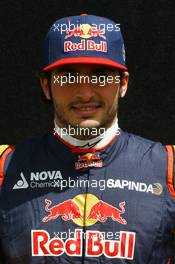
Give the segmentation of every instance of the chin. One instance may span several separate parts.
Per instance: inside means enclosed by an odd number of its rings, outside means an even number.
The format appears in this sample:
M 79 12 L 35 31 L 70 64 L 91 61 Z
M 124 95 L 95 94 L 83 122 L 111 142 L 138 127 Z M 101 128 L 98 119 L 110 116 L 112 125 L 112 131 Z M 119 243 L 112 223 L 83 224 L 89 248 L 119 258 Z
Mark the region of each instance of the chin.
M 101 122 L 100 122 L 96 120 L 85 120 L 81 121 L 78 125 L 79 127 L 88 128 L 95 128 L 99 127 Z

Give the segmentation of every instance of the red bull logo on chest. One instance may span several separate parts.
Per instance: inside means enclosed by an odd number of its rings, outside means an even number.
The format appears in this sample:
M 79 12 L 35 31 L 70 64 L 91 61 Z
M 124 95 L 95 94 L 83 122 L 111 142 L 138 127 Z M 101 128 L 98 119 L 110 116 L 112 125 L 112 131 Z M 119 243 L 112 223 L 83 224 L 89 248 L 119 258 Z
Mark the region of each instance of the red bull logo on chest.
M 118 206 L 116 207 L 108 203 L 98 199 L 94 194 L 80 194 L 72 198 L 52 206 L 52 200 L 45 199 L 45 210 L 47 214 L 43 217 L 42 222 L 46 223 L 52 221 L 58 221 L 58 219 L 62 219 L 64 221 L 71 221 L 80 226 L 91 226 L 99 222 L 103 224 L 109 220 L 109 219 L 122 226 L 127 224 L 126 219 L 122 216 L 125 212 L 126 201 L 119 202 Z M 95 230 L 87 230 L 86 232 L 85 255 L 89 257 L 100 257 L 102 254 L 109 258 L 116 258 L 133 259 L 135 244 L 135 232 L 121 231 L 119 233 L 118 240 L 106 240 L 103 236 L 102 232 Z M 65 253 L 70 256 L 82 256 L 83 248 L 84 244 L 83 241 L 82 229 L 75 229 L 74 238 L 64 240 L 58 237 L 50 238 L 50 234 L 44 230 L 32 230 L 31 236 L 32 242 L 32 256 L 59 256 Z

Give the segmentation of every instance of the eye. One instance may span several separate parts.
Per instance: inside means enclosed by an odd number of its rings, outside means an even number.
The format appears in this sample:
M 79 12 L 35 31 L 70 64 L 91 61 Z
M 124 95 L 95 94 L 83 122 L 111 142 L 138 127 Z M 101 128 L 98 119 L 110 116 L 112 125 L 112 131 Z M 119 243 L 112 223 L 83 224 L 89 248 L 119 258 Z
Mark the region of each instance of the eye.
M 63 87 L 71 87 L 76 84 L 79 73 L 77 71 L 71 70 L 61 70 L 63 71 L 59 71 L 58 76 L 56 80 L 56 82 L 58 78 L 59 81 L 57 82 L 61 87 L 65 86 Z

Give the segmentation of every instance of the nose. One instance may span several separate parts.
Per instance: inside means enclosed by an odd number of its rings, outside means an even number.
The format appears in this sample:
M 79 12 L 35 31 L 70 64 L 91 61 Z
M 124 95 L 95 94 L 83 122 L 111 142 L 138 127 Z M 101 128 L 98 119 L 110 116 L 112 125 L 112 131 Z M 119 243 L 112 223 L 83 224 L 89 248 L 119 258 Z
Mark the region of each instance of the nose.
M 81 101 L 87 102 L 91 100 L 94 97 L 95 93 L 94 89 L 92 85 L 93 84 L 84 83 L 83 84 L 79 84 L 79 85 L 76 96 L 77 96 L 77 98 L 81 99 Z

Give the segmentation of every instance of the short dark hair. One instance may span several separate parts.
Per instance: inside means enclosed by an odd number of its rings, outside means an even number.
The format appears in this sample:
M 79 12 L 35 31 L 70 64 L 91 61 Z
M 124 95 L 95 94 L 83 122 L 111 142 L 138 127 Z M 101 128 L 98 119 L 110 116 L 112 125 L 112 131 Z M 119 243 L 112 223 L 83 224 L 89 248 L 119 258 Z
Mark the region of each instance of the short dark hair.
M 52 71 L 51 70 L 47 71 L 40 70 L 37 74 L 37 75 L 39 78 L 42 77 L 46 78 L 48 81 L 49 87 L 51 84 L 51 79 Z

